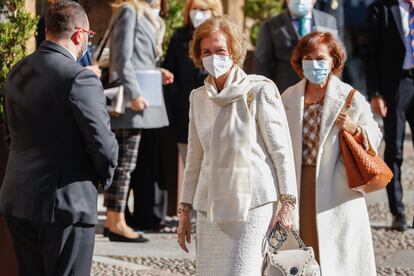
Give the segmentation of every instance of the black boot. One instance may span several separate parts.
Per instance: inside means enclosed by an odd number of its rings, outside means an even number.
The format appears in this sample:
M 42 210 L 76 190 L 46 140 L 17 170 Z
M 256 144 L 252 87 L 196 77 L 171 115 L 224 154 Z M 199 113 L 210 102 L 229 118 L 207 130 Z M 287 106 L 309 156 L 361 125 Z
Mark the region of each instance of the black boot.
M 394 215 L 392 224 L 391 229 L 394 230 L 402 232 L 406 230 L 407 230 L 407 226 L 406 219 L 405 215 L 398 215 L 400 216 L 395 216 Z

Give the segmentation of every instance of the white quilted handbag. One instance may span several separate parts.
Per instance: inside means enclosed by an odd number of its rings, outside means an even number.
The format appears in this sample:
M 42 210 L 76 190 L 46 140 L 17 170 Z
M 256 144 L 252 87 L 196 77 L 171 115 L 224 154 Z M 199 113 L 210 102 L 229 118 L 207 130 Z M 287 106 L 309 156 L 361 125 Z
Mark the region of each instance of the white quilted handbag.
M 269 234 L 268 241 L 269 246 L 265 255 L 262 267 L 262 276 L 320 276 L 320 269 L 318 264 L 315 259 L 312 247 L 307 247 L 301 239 L 298 233 L 294 230 L 291 231 L 295 238 L 299 246 L 299 249 L 279 250 L 288 237 L 288 233 L 279 226 L 278 224 L 275 229 Z

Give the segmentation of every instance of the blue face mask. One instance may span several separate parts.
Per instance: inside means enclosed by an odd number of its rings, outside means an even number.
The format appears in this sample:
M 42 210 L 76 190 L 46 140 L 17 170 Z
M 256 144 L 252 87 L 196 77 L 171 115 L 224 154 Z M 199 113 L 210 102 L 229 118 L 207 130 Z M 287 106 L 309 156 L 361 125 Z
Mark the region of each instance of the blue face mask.
M 85 46 L 82 46 L 81 44 L 81 48 L 82 52 L 80 56 L 77 61 L 79 62 L 85 55 L 87 53 L 88 49 L 88 41 Z
M 320 84 L 326 80 L 326 79 L 329 75 L 331 71 L 331 61 L 329 60 L 302 60 L 302 67 L 305 78 L 314 84 Z
M 302 17 L 310 13 L 313 7 L 311 0 L 289 0 L 288 3 L 288 8 L 291 13 L 295 16 L 298 17 Z

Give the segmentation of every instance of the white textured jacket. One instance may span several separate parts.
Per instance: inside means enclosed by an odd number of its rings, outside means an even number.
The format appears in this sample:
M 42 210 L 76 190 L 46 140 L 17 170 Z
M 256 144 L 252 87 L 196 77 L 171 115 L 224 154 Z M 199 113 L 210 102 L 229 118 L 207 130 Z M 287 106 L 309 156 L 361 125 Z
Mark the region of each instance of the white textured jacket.
M 259 82 L 248 95 L 248 102 L 252 123 L 251 139 L 252 143 L 251 150 L 252 166 L 251 173 L 252 199 L 251 208 L 277 201 L 282 193 L 297 196 L 296 180 L 292 147 L 286 115 L 279 92 L 275 90 L 274 85 L 264 82 Z M 188 152 L 185 171 L 181 202 L 191 203 L 197 211 L 207 211 L 208 193 L 208 176 L 209 156 L 208 156 L 212 126 L 220 107 L 209 99 L 205 85 L 191 92 L 190 99 Z
M 347 96 L 353 88 L 332 75 L 329 81 L 325 96 L 320 131 L 320 140 L 316 168 L 316 185 L 317 233 L 319 245 L 321 272 L 323 276 L 372 276 L 376 275 L 375 263 L 370 224 L 365 199 L 361 193 L 351 190 L 348 186 L 348 180 L 340 150 L 339 137 L 339 129 L 335 125 L 336 118 L 345 104 Z M 285 91 L 282 96 L 288 118 L 295 158 L 297 177 L 301 179 L 303 132 L 303 115 L 306 80 L 304 79 Z M 362 94 L 356 93 L 351 104 L 351 108 L 347 111 L 353 121 L 366 131 L 371 148 L 376 151 L 380 143 L 382 136 L 379 127 L 373 117 L 370 106 Z M 299 198 L 300 196 L 300 181 L 298 181 Z

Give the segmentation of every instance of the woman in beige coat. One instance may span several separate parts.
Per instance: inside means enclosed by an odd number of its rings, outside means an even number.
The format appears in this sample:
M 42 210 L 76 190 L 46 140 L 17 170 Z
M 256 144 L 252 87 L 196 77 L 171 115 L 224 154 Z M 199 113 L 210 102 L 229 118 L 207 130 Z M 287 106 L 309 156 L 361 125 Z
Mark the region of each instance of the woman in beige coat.
M 313 247 L 323 275 L 336 276 L 362 275 L 367 276 L 376 275 L 376 271 L 369 219 L 365 199 L 361 193 L 349 189 L 347 177 L 339 146 L 339 130 L 345 130 L 353 134 L 365 148 L 375 154 L 382 136 L 367 101 L 360 93 L 356 93 L 353 99 L 351 109 L 342 112 L 348 94 L 353 88 L 336 77 L 341 72 L 346 57 L 338 40 L 328 33 L 314 32 L 304 37 L 294 50 L 291 61 L 293 68 L 303 78 L 300 82 L 286 90 L 282 97 L 288 119 L 294 152 L 299 194 L 300 234 L 306 244 Z

